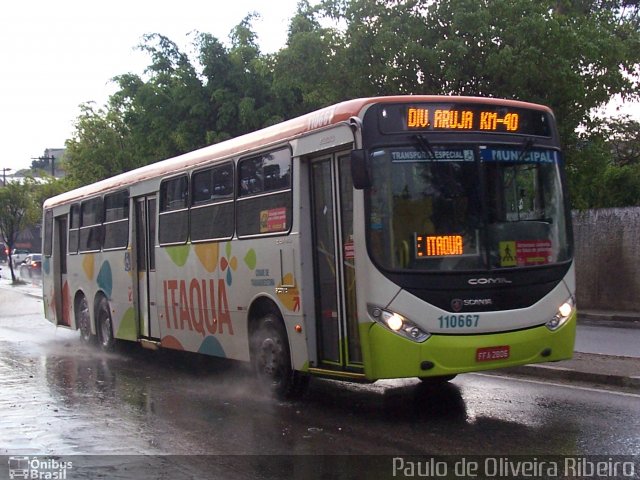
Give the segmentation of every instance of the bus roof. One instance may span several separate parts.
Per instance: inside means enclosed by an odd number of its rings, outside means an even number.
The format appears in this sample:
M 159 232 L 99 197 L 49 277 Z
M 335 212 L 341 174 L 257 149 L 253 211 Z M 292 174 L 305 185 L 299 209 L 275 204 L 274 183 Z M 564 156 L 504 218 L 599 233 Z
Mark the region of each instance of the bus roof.
M 315 111 L 251 133 L 138 168 L 77 189 L 66 192 L 45 201 L 44 209 L 79 200 L 90 196 L 126 188 L 135 183 L 172 174 L 196 167 L 203 163 L 212 159 L 220 159 L 244 154 L 256 149 L 293 139 L 311 131 L 318 130 L 346 121 L 355 116 L 360 116 L 365 108 L 372 104 L 379 103 L 422 102 L 439 102 L 496 104 L 512 107 L 541 109 L 551 113 L 549 107 L 520 101 L 480 97 L 416 95 L 408 96 L 393 96 L 362 98 L 350 100 Z

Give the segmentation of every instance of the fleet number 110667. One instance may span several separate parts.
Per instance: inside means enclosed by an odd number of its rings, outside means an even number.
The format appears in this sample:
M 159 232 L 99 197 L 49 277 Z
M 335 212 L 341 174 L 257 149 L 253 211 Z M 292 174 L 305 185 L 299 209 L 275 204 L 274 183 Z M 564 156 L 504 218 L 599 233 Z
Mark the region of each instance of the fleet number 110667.
M 446 315 L 438 317 L 440 328 L 444 329 L 461 328 L 468 328 L 477 327 L 479 322 L 479 315 L 475 314 L 462 314 L 460 315 Z

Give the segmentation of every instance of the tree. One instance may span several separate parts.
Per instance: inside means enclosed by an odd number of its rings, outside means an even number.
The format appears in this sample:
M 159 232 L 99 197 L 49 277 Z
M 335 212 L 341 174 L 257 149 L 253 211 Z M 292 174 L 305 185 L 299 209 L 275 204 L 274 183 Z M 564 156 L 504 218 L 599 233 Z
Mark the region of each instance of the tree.
M 131 156 L 135 158 L 132 167 L 148 164 L 202 147 L 206 144 L 205 133 L 212 120 L 206 93 L 200 77 L 187 55 L 182 52 L 176 44 L 165 36 L 156 33 L 144 36 L 139 49 L 150 55 L 151 61 L 145 72 L 147 80 L 131 73 L 114 78 L 120 89 L 110 98 L 109 111 L 118 113 L 128 135 Z
M 580 209 L 632 206 L 640 205 L 640 123 L 627 117 L 589 121 L 586 128 L 578 134 L 579 141 L 574 160 L 569 167 L 570 190 L 572 194 L 573 207 Z
M 344 49 L 335 53 L 341 73 L 340 91 L 348 98 L 379 95 L 428 93 L 437 94 L 444 91 L 440 77 L 441 69 L 433 47 L 437 39 L 428 27 L 427 14 L 427 5 L 433 2 L 425 0 L 326 0 L 321 4 L 325 19 L 329 19 L 338 25 L 346 25 L 341 31 L 342 37 L 338 43 Z
M 265 68 L 250 27 L 250 16 L 234 29 L 232 50 L 227 50 L 214 37 L 204 34 L 197 35 L 195 42 L 203 72 L 198 72 L 187 55 L 182 52 L 174 42 L 160 34 L 145 35 L 139 48 L 150 55 L 151 61 L 143 76 L 128 73 L 113 78 L 119 88 L 104 108 L 97 108 L 91 103 L 84 104 L 77 120 L 73 138 L 67 141 L 68 173 L 77 183 L 86 184 L 242 134 L 265 125 L 273 118 L 271 107 L 274 103 L 265 91 L 266 87 L 270 88 L 269 68 Z
M 586 0 L 579 2 L 512 0 L 325 0 L 322 4 L 323 16 L 346 25 L 342 33 L 351 71 L 345 77 L 349 79 L 348 89 L 355 87 L 350 96 L 378 94 L 407 93 L 474 95 L 521 99 L 546 104 L 554 109 L 565 140 L 571 140 L 577 127 L 585 122 L 593 109 L 606 103 L 616 92 L 627 98 L 638 98 L 638 65 L 640 61 L 640 33 L 638 29 L 638 4 L 622 0 Z
M 348 58 L 326 69 L 337 70 L 346 65 L 343 75 L 348 81 L 340 84 L 340 90 L 350 97 L 394 93 L 450 94 L 512 98 L 550 105 L 556 115 L 572 185 L 588 190 L 594 184 L 588 173 L 602 168 L 609 171 L 606 176 L 610 182 L 619 177 L 621 170 L 614 171 L 607 160 L 609 144 L 603 151 L 598 140 L 577 132 L 590 122 L 592 112 L 618 94 L 624 99 L 638 99 L 640 94 L 640 5 L 626 0 L 582 0 L 578 2 L 547 0 L 536 2 L 523 0 L 323 0 L 316 18 L 327 18 L 346 26 L 341 31 L 345 51 L 335 56 Z M 580 193 L 577 197 L 580 201 L 594 197 Z M 622 202 L 632 201 L 633 196 L 616 200 Z M 630 171 L 625 178 L 634 178 Z
M 226 49 L 212 36 L 204 35 L 199 38 L 200 60 L 204 67 L 203 71 L 206 81 L 206 90 L 211 101 L 211 109 L 215 116 L 214 127 L 209 138 L 213 143 L 241 135 L 278 122 L 283 119 L 278 107 L 279 103 L 273 92 L 273 69 L 270 56 L 261 55 L 257 42 L 257 38 L 252 28 L 252 22 L 258 18 L 257 14 L 249 14 L 230 32 L 231 48 Z
M 8 263 L 11 271 L 12 281 L 15 282 L 16 278 L 13 268 L 12 254 L 17 236 L 21 231 L 37 222 L 39 211 L 34 201 L 33 195 L 35 183 L 31 179 L 27 179 L 24 183 L 9 183 L 0 190 L 0 234 L 9 251 Z
M 640 122 L 634 120 L 628 116 L 623 117 L 603 119 L 596 130 L 604 136 L 611 148 L 612 158 L 612 163 L 617 166 L 637 165 L 640 164 Z
M 208 33 L 198 33 L 194 41 L 198 62 L 193 62 L 171 40 L 159 34 L 146 35 L 140 48 L 152 57 L 144 76 L 128 73 L 115 78 L 119 88 L 103 110 L 86 103 L 68 146 L 70 175 L 83 184 L 230 138 L 349 98 L 396 94 L 451 94 L 511 98 L 546 104 L 555 111 L 572 185 L 588 178 L 584 176 L 607 165 L 600 140 L 576 133 L 590 121 L 591 112 L 617 94 L 627 100 L 639 98 L 640 47 L 639 4 L 628 0 L 540 0 L 323 0 L 312 7 L 308 0 L 301 0 L 291 22 L 286 46 L 276 54 L 262 55 L 252 25 L 257 15 L 249 13 L 232 31 L 230 48 Z
M 66 142 L 67 154 L 67 172 L 73 182 L 78 185 L 88 184 L 126 171 L 141 165 L 133 153 L 129 131 L 117 110 L 110 110 L 96 109 L 92 103 L 81 104 L 81 114 L 76 121 L 74 136 Z
M 88 184 L 151 163 L 187 152 L 206 145 L 206 132 L 210 129 L 212 118 L 206 93 L 199 77 L 188 56 L 182 53 L 174 42 L 159 34 L 145 35 L 139 48 L 150 55 L 151 63 L 145 72 L 148 79 L 129 73 L 118 76 L 113 79 L 119 88 L 109 99 L 108 105 L 99 109 L 92 103 L 81 104 L 81 114 L 77 119 L 73 136 L 66 144 L 68 157 L 67 170 L 70 177 L 78 184 Z
M 281 104 L 282 113 L 285 118 L 290 118 L 310 112 L 345 99 L 349 96 L 348 81 L 344 78 L 345 70 L 344 54 L 345 47 L 338 29 L 321 26 L 318 7 L 311 7 L 307 1 L 303 0 L 298 5 L 297 11 L 290 23 L 286 47 L 281 50 L 274 58 L 274 80 L 273 87 L 275 96 Z

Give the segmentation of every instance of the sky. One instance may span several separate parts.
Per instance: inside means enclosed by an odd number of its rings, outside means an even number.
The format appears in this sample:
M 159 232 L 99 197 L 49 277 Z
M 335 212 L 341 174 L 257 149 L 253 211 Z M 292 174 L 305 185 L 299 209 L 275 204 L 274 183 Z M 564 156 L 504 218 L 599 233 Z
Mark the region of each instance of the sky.
M 4 2 L 0 8 L 0 155 L 0 168 L 29 168 L 33 157 L 42 156 L 46 148 L 63 148 L 66 139 L 72 136 L 74 123 L 80 112 L 79 105 L 92 100 L 102 107 L 116 90 L 110 78 L 129 72 L 141 74 L 150 62 L 149 57 L 135 48 L 146 33 L 160 33 L 177 43 L 185 53 L 191 53 L 192 38 L 189 33 L 195 31 L 210 33 L 229 45 L 229 32 L 250 12 L 258 12 L 261 18 L 253 22 L 262 53 L 275 52 L 284 46 L 290 19 L 296 11 L 297 0 L 258 1 L 254 0 L 182 0 L 170 2 L 166 0 L 113 0 L 98 2 L 83 0 L 33 0 L 28 2 Z
M 79 105 L 91 101 L 102 107 L 116 88 L 110 78 L 126 73 L 142 74 L 150 58 L 136 49 L 145 33 L 162 33 L 180 46 L 184 52 L 191 53 L 191 31 L 208 32 L 228 44 L 230 31 L 251 11 L 261 15 L 253 24 L 263 53 L 275 52 L 284 46 L 290 19 L 296 10 L 297 0 L 232 0 L 228 1 L 212 0 L 112 0 L 101 2 L 82 0 L 32 0 L 28 2 L 3 2 L 0 10 L 0 168 L 22 169 L 30 167 L 33 158 L 43 155 L 46 148 L 63 148 L 66 140 L 72 136 L 75 121 L 80 112 Z M 623 106 L 622 113 L 628 113 L 640 120 L 640 104 Z M 607 113 L 617 113 L 611 107 Z

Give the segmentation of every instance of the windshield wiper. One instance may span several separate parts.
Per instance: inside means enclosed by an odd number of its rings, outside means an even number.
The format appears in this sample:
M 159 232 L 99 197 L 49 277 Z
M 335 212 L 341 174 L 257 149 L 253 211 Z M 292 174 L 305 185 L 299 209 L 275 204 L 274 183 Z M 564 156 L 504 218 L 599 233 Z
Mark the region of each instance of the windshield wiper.
M 422 151 L 430 156 L 430 160 L 436 160 L 435 152 L 434 151 L 430 143 L 427 138 L 423 135 L 416 134 L 415 137 Z

